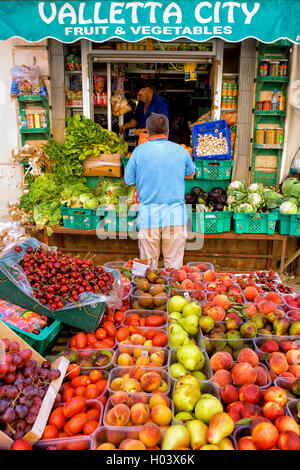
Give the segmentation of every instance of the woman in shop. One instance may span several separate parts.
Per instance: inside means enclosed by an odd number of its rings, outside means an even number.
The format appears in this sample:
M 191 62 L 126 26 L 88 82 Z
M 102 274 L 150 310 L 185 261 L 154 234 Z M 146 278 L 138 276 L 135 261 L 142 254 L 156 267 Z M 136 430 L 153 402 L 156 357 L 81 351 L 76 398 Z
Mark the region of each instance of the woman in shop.
M 138 104 L 135 112 L 135 116 L 128 122 L 121 126 L 119 130 L 120 134 L 123 134 L 126 130 L 134 128 L 133 134 L 137 136 L 141 133 L 146 132 L 146 122 L 149 116 L 153 114 L 161 114 L 165 115 L 168 119 L 170 128 L 169 108 L 167 100 L 163 97 L 155 93 L 154 84 L 150 81 L 146 81 L 142 83 L 137 94 Z

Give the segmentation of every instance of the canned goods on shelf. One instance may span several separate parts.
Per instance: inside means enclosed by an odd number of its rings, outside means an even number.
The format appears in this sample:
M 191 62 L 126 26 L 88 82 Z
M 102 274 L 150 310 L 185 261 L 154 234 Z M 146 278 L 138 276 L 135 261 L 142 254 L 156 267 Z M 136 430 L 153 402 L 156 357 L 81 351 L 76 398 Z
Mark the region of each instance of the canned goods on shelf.
M 265 129 L 256 129 L 255 139 L 255 143 L 260 145 L 265 143 Z
M 271 100 L 267 100 L 263 102 L 263 110 L 270 110 L 272 109 Z
M 261 76 L 265 76 L 268 75 L 269 65 L 269 61 L 267 60 L 262 60 L 260 64 L 260 69 L 259 67 L 260 73 Z
M 269 70 L 270 68 L 270 75 L 273 76 L 279 76 L 279 61 L 273 61 L 275 62 L 271 62 L 270 65 Z
M 276 142 L 276 129 L 272 128 L 270 129 L 266 129 L 265 136 L 265 143 L 269 145 L 274 145 Z
M 276 144 L 282 144 L 283 142 L 283 128 L 280 128 L 276 129 Z

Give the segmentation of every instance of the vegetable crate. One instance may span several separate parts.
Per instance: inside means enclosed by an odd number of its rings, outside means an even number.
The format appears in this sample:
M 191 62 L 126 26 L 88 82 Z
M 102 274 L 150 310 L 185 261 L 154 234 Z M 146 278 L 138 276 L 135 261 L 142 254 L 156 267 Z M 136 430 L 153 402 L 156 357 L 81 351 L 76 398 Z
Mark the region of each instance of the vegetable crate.
M 127 157 L 122 157 L 121 160 L 122 165 L 125 171 L 128 162 L 129 160 L 129 158 Z
M 36 351 L 43 356 L 47 352 L 55 339 L 62 329 L 64 324 L 58 320 L 54 320 L 50 325 L 40 330 L 40 332 L 38 335 L 33 333 L 24 331 L 16 327 L 9 323 L 3 322 L 16 333 L 20 337 L 30 345 Z
M 300 214 L 283 214 L 279 213 L 278 222 L 279 230 L 278 230 L 280 234 L 285 235 L 296 236 L 300 237 Z
M 233 211 L 215 211 L 213 212 L 192 212 L 192 231 L 194 232 L 207 234 L 210 233 L 220 233 L 229 232 L 231 228 L 231 223 Z
M 195 178 L 203 180 L 230 180 L 233 163 L 233 160 L 200 160 L 198 159 L 194 161 L 196 167 L 196 171 Z
M 234 222 L 234 231 L 237 233 L 249 233 L 272 234 L 275 232 L 276 222 L 278 219 L 278 214 L 274 212 L 270 213 L 240 213 L 234 212 L 233 216 Z
M 96 211 L 95 209 L 71 208 L 63 206 L 60 207 L 64 227 L 72 229 L 85 229 L 89 230 L 94 228 Z
M 210 192 L 213 188 L 217 187 L 221 187 L 222 189 L 227 190 L 228 186 L 229 186 L 230 180 L 217 180 L 219 181 L 211 180 L 201 180 L 198 179 L 194 180 L 185 180 L 185 193 L 189 193 L 194 187 L 199 187 L 208 192 Z
M 225 120 L 219 120 L 217 121 L 213 121 L 201 124 L 197 124 L 193 126 L 193 145 L 194 159 L 211 160 L 231 160 L 231 151 L 230 130 L 228 125 Z M 198 143 L 198 135 L 211 135 L 214 137 L 220 138 L 219 133 L 220 135 L 221 131 L 227 142 L 227 153 L 221 154 L 212 154 L 201 156 L 197 156 L 196 150 Z
M 104 208 L 102 209 L 98 209 L 98 215 L 100 212 L 100 216 L 97 216 L 97 224 L 96 228 L 99 228 L 98 225 L 100 221 L 100 218 L 104 219 L 104 226 L 105 230 L 109 231 L 124 232 L 133 232 L 136 230 L 137 220 L 137 211 L 128 211 L 126 215 L 122 215 L 118 214 L 115 210 L 109 210 Z

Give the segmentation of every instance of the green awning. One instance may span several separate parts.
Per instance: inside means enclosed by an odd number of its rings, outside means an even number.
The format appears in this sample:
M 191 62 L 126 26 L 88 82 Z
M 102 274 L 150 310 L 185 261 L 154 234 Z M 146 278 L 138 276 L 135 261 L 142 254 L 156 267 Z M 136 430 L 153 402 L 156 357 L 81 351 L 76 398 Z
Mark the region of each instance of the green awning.
M 220 38 L 230 42 L 235 42 L 252 37 L 266 43 L 270 43 L 284 39 L 289 40 L 294 43 L 300 43 L 300 0 L 222 1 L 211 0 L 207 1 L 192 0 L 118 1 L 103 0 L 99 1 L 89 0 L 85 1 L 73 0 L 68 2 L 60 0 L 49 1 L 25 0 L 0 0 L 0 40 L 17 37 L 33 42 L 48 38 L 53 38 L 65 43 L 70 43 L 83 38 L 98 42 L 102 42 L 114 38 L 131 42 L 135 42 L 148 37 L 162 41 L 170 41 L 180 38 L 186 38 L 195 41 L 206 41 L 213 38 Z

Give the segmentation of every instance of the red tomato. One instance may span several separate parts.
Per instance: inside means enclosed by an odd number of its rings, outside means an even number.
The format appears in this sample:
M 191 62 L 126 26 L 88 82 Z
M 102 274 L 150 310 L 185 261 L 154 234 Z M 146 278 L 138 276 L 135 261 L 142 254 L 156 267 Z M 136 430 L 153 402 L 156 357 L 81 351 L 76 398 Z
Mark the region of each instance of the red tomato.
M 145 318 L 141 318 L 139 324 L 141 327 L 147 326 L 146 325 L 146 319 Z
M 95 333 L 96 338 L 99 340 L 104 340 L 102 339 L 106 338 L 107 334 L 106 330 L 103 328 L 98 328 Z
M 107 402 L 107 397 L 104 395 L 101 396 L 101 397 L 97 399 L 103 406 L 104 408 Z
M 126 327 L 121 327 L 117 329 L 116 336 L 115 335 L 116 340 L 120 342 L 128 338 L 129 334 L 129 329 Z
M 114 317 L 116 323 L 121 323 L 123 321 L 124 317 L 124 313 L 121 311 L 117 311 L 114 316 Z
M 86 404 L 86 400 L 84 397 L 78 396 L 74 397 L 69 400 L 63 405 L 63 409 L 64 413 L 67 418 L 71 418 L 77 414 L 82 412 L 85 408 Z
M 146 326 L 153 327 L 157 327 L 162 325 L 164 321 L 162 317 L 158 315 L 149 315 L 146 319 Z
M 154 346 L 158 346 L 162 347 L 167 345 L 168 341 L 168 336 L 164 333 L 157 333 L 152 339 L 152 345 Z
M 151 340 L 153 339 L 156 334 L 157 336 L 157 331 L 152 329 L 148 330 L 146 333 L 145 331 L 144 337 L 145 335 L 147 340 Z
M 96 384 L 91 384 L 86 387 L 86 398 L 89 399 L 95 399 L 99 396 L 99 392 L 98 388 Z
M 88 344 L 91 345 L 96 341 L 97 341 L 97 339 L 94 333 L 87 333 L 86 335 Z
M 99 422 L 100 416 L 100 410 L 96 408 L 90 408 L 86 413 L 88 417 L 89 420 L 97 420 L 95 421 Z
M 42 440 L 47 439 L 54 439 L 58 437 L 58 430 L 55 426 L 51 424 L 47 424 L 45 427 L 44 431 L 41 438 Z
M 137 314 L 131 314 L 127 316 L 126 320 L 126 324 L 139 324 L 140 316 Z
M 107 384 L 107 380 L 103 379 L 95 383 L 96 387 L 97 385 L 98 392 L 98 396 L 102 394 L 103 393 L 105 389 Z
M 129 325 L 128 330 L 129 328 L 129 333 L 130 335 L 135 334 L 139 334 L 140 332 L 136 326 L 134 325 Z
M 84 349 L 87 345 L 87 338 L 85 334 L 86 333 L 81 332 L 76 335 L 75 336 L 75 347 L 78 349 Z
M 76 388 L 80 386 L 86 386 L 90 384 L 91 382 L 91 381 L 87 375 L 81 375 L 77 377 L 76 377 L 73 379 L 72 379 L 71 383 L 74 388 Z
M 75 336 L 73 336 L 72 338 L 71 336 L 70 343 L 69 344 L 70 348 L 74 348 L 75 346 Z
M 115 339 L 113 337 L 109 336 L 105 338 L 102 342 L 108 346 L 105 347 L 109 348 L 113 348 L 115 344 Z
M 65 445 L 65 450 L 87 450 L 89 445 L 89 443 L 85 440 L 81 439 L 83 440 L 76 440 L 76 442 L 71 440 Z
M 97 429 L 99 422 L 95 420 L 90 420 L 84 425 L 83 430 L 83 434 L 85 435 L 89 435 L 91 434 Z
M 96 349 L 110 349 L 110 345 L 107 343 L 103 341 L 96 341 L 93 346 Z
M 48 420 L 48 424 L 50 425 L 54 425 L 57 430 L 61 430 L 64 426 L 66 422 L 66 418 L 64 414 L 63 408 L 64 407 L 60 406 L 53 411 L 51 413 Z
M 74 415 L 70 420 L 68 424 L 68 428 L 72 434 L 76 434 L 81 432 L 83 429 L 84 425 L 88 422 L 88 418 L 86 414 L 81 412 Z
M 69 388 L 65 390 L 64 389 L 62 396 L 62 400 L 64 403 L 66 402 L 75 396 L 75 389 L 73 388 Z
M 89 375 L 92 385 L 93 384 L 97 382 L 102 379 L 103 376 L 101 371 L 96 369 L 92 371 L 91 371 Z
M 80 375 L 80 366 L 78 364 L 73 363 L 69 364 L 66 376 L 67 374 L 68 379 L 72 379 Z
M 75 388 L 75 396 L 79 396 L 86 397 L 86 388 L 88 387 L 83 386 L 79 386 Z
M 109 336 L 114 337 L 116 333 L 116 328 L 113 322 L 111 321 L 106 321 L 105 323 L 104 321 L 103 327 L 106 331 Z

